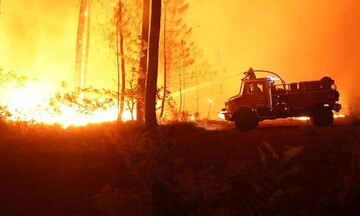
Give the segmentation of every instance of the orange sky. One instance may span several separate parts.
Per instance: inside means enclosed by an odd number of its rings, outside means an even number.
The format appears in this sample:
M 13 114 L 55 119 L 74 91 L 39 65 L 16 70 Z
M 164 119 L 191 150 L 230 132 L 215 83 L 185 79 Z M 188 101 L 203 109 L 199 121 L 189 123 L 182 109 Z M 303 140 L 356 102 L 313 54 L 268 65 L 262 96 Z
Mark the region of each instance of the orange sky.
M 190 0 L 190 6 L 187 19 L 190 26 L 194 26 L 194 38 L 213 64 L 227 69 L 224 74 L 218 74 L 217 79 L 222 79 L 213 85 L 213 97 L 215 104 L 212 112 L 214 116 L 228 98 L 237 93 L 241 76 L 230 79 L 224 78 L 242 72 L 250 67 L 278 72 L 289 82 L 306 80 L 319 79 L 323 76 L 328 75 L 334 78 L 341 92 L 342 103 L 347 103 L 355 97 L 359 98 L 360 93 L 354 93 L 358 84 L 360 65 L 360 1 L 356 0 L 251 0 Z M 59 0 L 55 1 L 41 0 L 2 0 L 0 20 L 0 66 L 7 70 L 12 70 L 56 84 L 66 78 L 71 83 L 74 79 L 74 69 L 76 30 L 79 2 L 71 0 Z M 104 39 L 99 32 L 93 32 L 93 43 L 90 50 L 89 83 L 95 84 L 100 87 L 112 86 L 112 80 L 116 78 L 116 72 L 112 72 L 114 63 L 107 45 L 102 43 Z M 201 102 L 206 108 L 208 96 L 204 94 Z M 95 26 L 99 26 L 103 21 L 92 20 Z M 99 17 L 100 11 L 93 13 Z M 95 10 L 97 1 L 93 1 Z
M 2 13 L 0 17 L 0 66 L 7 70 L 13 70 L 27 75 L 33 77 L 48 79 L 59 79 L 65 75 L 69 70 L 73 68 L 72 61 L 74 58 L 74 41 L 70 40 L 76 32 L 75 26 L 73 20 L 75 8 L 67 4 L 61 4 L 60 1 L 39 1 L 13 0 L 9 1 L 3 0 L 1 5 L 2 9 Z
M 342 102 L 347 103 L 355 97 L 359 98 L 360 94 L 357 88 L 360 77 L 360 1 L 354 0 L 275 0 L 271 1 L 265 0 L 248 1 L 230 0 L 219 1 L 215 0 L 192 0 L 192 7 L 188 18 L 194 23 L 196 36 L 207 54 L 214 59 L 217 56 L 221 56 L 219 60 L 223 66 L 227 68 L 228 75 L 244 71 L 250 66 L 257 69 L 266 69 L 280 73 L 287 82 L 306 80 L 319 79 L 323 76 L 328 75 L 334 78 L 342 94 Z M 224 81 L 222 86 L 228 86 L 223 90 L 225 95 L 230 95 L 238 90 L 240 76 L 237 80 L 231 79 Z

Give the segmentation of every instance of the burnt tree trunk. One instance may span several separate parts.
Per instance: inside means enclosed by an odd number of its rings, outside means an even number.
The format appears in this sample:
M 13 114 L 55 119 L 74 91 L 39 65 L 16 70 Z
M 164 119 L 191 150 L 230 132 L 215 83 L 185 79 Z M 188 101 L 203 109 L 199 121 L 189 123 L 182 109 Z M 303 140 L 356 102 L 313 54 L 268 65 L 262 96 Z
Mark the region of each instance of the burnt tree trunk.
M 147 69 L 148 52 L 149 32 L 149 28 L 150 6 L 150 0 L 143 0 L 143 9 L 142 30 L 142 48 L 141 46 L 142 51 L 142 55 L 140 59 L 139 74 L 138 82 L 139 88 L 137 104 L 137 121 L 142 122 L 143 122 L 144 118 L 144 108 L 145 88 L 145 84 Z
M 159 42 L 160 32 L 161 10 L 161 0 L 152 0 L 151 13 L 150 39 L 149 42 L 149 65 L 147 75 L 146 84 L 145 107 L 145 122 L 147 129 L 152 129 L 157 126 L 156 109 L 157 80 L 158 74 L 158 60 Z
M 163 42 L 164 62 L 163 66 L 164 68 L 163 89 L 163 94 L 161 102 L 160 113 L 159 117 L 162 118 L 164 113 L 165 103 L 165 102 L 167 95 L 166 96 L 167 88 L 167 61 L 166 44 L 166 18 L 167 12 L 166 3 L 165 5 L 164 14 L 163 31 Z
M 116 59 L 117 63 L 118 83 L 118 93 L 117 91 L 118 99 L 118 120 L 120 120 L 121 121 L 125 103 L 126 74 L 125 66 L 124 51 L 124 44 L 123 25 L 122 21 L 123 17 L 123 4 L 120 0 L 118 3 L 118 10 L 116 16 L 117 16 L 116 31 Z M 121 93 L 120 90 L 120 79 L 121 81 Z

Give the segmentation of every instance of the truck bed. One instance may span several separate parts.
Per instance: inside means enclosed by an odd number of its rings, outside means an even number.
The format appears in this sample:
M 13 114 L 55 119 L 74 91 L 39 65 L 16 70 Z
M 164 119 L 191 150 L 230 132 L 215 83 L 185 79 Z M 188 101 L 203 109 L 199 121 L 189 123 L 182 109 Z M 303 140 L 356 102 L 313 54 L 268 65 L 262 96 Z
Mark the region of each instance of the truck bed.
M 306 82 L 292 83 L 287 85 L 285 90 L 283 89 L 278 90 L 274 89 L 272 91 L 272 96 L 273 106 L 276 107 L 276 106 L 280 107 L 284 106 L 291 109 L 312 107 L 321 104 L 334 104 L 339 99 L 339 95 L 338 91 L 330 88 L 326 88 L 322 87 L 320 81 L 308 81 Z

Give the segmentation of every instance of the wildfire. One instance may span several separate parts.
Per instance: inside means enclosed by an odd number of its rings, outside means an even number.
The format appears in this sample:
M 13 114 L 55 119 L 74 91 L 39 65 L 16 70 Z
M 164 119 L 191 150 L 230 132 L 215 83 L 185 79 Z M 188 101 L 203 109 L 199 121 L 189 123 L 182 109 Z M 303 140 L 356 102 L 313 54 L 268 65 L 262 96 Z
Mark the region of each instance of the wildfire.
M 4 117 L 8 120 L 13 121 L 22 121 L 34 123 L 55 124 L 59 124 L 64 128 L 71 126 L 84 126 L 90 123 L 96 123 L 116 121 L 118 117 L 118 108 L 115 102 L 111 106 L 101 107 L 91 110 L 83 102 L 83 97 L 79 97 L 79 101 L 74 101 L 74 105 L 65 101 L 58 101 L 55 103 L 51 103 L 51 99 L 54 97 L 51 93 L 47 93 L 38 85 L 32 83 L 28 83 L 22 87 L 10 89 L 2 93 L 0 105 L 5 108 L 8 114 Z M 136 110 L 133 110 L 133 114 L 132 116 L 130 110 L 125 109 L 122 115 L 121 121 L 128 121 L 133 119 L 131 118 L 136 118 Z M 102 101 L 102 97 L 97 100 Z
M 306 121 L 310 120 L 310 117 L 304 116 L 300 116 L 302 117 L 293 117 L 289 119 L 292 119 L 300 121 Z M 347 117 L 343 114 L 334 114 L 334 118 L 344 118 Z M 225 120 L 225 116 L 224 113 L 220 112 L 219 114 L 218 112 L 218 117 L 224 120 Z
M 301 117 L 295 117 L 291 119 L 293 119 L 301 121 L 305 121 L 310 120 L 310 117 L 303 116 Z M 334 114 L 334 118 L 344 118 L 347 117 L 343 114 Z

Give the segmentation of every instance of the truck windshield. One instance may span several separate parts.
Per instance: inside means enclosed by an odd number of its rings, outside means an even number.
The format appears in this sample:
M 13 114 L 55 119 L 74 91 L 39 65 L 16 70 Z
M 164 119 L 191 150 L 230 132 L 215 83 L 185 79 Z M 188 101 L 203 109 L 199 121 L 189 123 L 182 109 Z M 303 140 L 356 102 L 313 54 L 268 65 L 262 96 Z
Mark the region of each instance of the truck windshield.
M 241 82 L 240 90 L 239 95 L 243 95 L 244 89 L 243 91 L 244 86 L 244 82 Z

